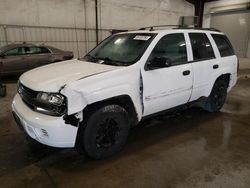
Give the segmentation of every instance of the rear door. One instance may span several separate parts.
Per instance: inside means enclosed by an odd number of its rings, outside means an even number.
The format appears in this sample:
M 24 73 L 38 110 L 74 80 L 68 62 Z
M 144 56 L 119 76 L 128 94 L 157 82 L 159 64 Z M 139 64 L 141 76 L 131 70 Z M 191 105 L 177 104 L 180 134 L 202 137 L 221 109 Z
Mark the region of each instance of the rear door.
M 192 95 L 190 101 L 193 101 L 198 99 L 202 96 L 208 96 L 210 93 L 210 85 L 211 78 L 216 70 L 219 69 L 219 60 L 217 59 L 216 58 L 213 47 L 209 39 L 210 36 L 205 33 L 195 32 L 189 32 L 189 37 L 192 50 L 193 57 L 191 62 L 193 67 L 194 75 L 193 90 Z
M 142 70 L 143 86 L 143 92 L 144 112 L 143 116 L 145 116 L 168 109 L 182 104 L 187 103 L 191 95 L 193 78 L 192 67 L 191 63 L 188 63 L 185 37 L 183 33 L 174 33 L 172 34 L 168 34 L 162 37 L 156 45 L 150 55 L 146 63 L 145 69 Z M 165 67 L 164 64 L 159 65 L 159 61 L 163 59 L 165 62 Z
M 5 75 L 12 75 L 19 74 L 26 71 L 27 69 L 27 63 L 25 57 L 25 52 L 24 47 L 18 47 L 11 49 L 5 52 L 4 53 L 2 57 L 0 58 L 0 62 L 2 65 L 2 74 Z

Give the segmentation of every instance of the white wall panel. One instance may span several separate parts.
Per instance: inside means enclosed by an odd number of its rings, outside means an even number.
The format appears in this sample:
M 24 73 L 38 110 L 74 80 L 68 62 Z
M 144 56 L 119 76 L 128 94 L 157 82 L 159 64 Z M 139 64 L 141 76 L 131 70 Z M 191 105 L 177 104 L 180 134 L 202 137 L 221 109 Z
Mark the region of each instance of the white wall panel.
M 8 43 L 19 42 L 35 43 L 39 44 L 43 43 L 63 49 L 73 51 L 76 57 L 80 56 L 90 50 L 96 45 L 95 20 L 95 0 L 50 0 L 0 0 L 0 46 L 5 45 L 5 39 Z M 117 29 L 132 30 L 150 25 L 165 24 L 178 24 L 179 20 L 179 16 L 193 15 L 194 7 L 184 0 L 98 0 L 99 42 L 109 36 L 112 29 Z M 4 24 L 6 26 L 7 40 L 4 33 Z

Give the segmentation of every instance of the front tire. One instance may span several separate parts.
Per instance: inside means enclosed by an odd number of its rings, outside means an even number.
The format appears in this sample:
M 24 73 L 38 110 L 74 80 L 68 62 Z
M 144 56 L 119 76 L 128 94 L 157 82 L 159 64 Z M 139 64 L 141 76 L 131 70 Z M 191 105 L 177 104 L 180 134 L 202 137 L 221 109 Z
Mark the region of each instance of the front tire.
M 223 106 L 225 102 L 227 94 L 227 87 L 228 85 L 226 81 L 224 80 L 217 80 L 214 85 L 212 91 L 210 95 L 203 106 L 204 109 L 209 112 L 216 112 L 220 110 Z
M 120 151 L 126 143 L 130 128 L 129 121 L 129 117 L 127 111 L 122 107 L 118 105 L 112 104 L 114 105 L 107 105 L 100 108 L 93 113 L 88 119 L 84 130 L 81 139 L 83 148 L 88 155 L 92 158 L 96 159 L 100 159 L 108 157 L 113 155 Z

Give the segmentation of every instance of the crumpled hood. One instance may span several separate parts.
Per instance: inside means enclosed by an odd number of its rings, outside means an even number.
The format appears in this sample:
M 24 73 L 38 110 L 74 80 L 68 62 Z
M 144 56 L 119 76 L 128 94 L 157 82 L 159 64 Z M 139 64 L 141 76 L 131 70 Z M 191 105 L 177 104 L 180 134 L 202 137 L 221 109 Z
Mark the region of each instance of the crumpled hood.
M 36 91 L 54 92 L 58 92 L 60 88 L 66 84 L 79 79 L 93 75 L 121 68 L 122 67 L 94 63 L 82 61 L 76 59 L 72 59 L 74 60 L 65 61 L 44 66 L 31 70 L 23 74 L 20 78 L 20 82 L 26 86 Z

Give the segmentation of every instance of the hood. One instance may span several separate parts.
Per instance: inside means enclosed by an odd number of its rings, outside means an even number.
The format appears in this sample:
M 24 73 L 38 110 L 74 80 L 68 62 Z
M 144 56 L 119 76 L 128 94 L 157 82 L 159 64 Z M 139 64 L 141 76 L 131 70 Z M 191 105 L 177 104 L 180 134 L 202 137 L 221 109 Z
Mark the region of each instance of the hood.
M 82 61 L 75 59 L 73 60 L 65 61 L 44 66 L 31 70 L 23 74 L 20 78 L 20 82 L 26 86 L 36 91 L 54 92 L 58 92 L 60 88 L 66 84 L 79 79 L 86 77 L 113 70 L 121 68 L 121 67 L 94 63 Z

